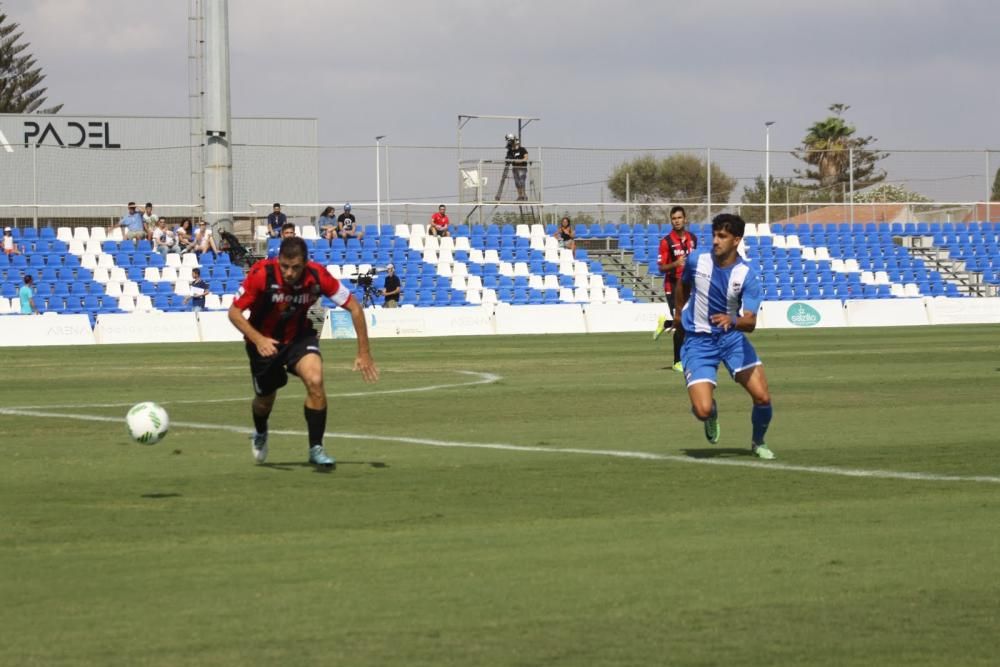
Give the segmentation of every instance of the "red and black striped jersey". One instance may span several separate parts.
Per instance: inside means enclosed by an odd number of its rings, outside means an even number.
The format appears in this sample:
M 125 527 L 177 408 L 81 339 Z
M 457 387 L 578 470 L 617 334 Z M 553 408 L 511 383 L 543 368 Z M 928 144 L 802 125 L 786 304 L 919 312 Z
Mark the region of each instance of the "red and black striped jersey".
M 250 309 L 249 323 L 261 333 L 282 343 L 287 343 L 303 335 L 316 333 L 307 315 L 309 308 L 324 295 L 328 296 L 339 306 L 346 306 L 352 298 L 350 291 L 326 270 L 324 266 L 312 261 L 307 262 L 298 284 L 290 285 L 284 283 L 277 258 L 258 261 L 251 268 L 238 291 L 233 304 L 241 310 Z
M 658 251 L 658 264 L 665 264 L 673 262 L 683 256 L 689 255 L 697 246 L 697 238 L 686 230 L 679 233 L 673 230 L 660 240 Z M 667 272 L 664 279 L 664 287 L 666 292 L 671 292 L 673 283 L 681 277 L 683 270 L 683 266 L 677 266 Z

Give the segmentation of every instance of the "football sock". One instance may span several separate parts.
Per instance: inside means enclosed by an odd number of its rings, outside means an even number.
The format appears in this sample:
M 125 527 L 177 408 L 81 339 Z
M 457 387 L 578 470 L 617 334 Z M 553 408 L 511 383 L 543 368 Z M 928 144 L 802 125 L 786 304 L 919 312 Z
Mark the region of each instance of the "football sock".
M 752 425 L 752 439 L 753 443 L 759 444 L 764 442 L 764 438 L 771 420 L 773 411 L 770 403 L 762 405 L 754 405 L 752 411 L 751 417 Z
M 327 418 L 327 407 L 319 410 L 304 407 L 304 413 L 308 431 L 309 446 L 322 444 L 323 435 L 325 430 Z
M 262 416 L 257 414 L 256 412 L 252 412 L 253 420 L 255 429 L 258 434 L 265 434 L 268 430 L 268 425 L 269 413 Z
M 685 333 L 683 329 L 679 328 L 675 328 L 673 335 L 674 363 L 680 362 L 680 352 L 684 341 Z

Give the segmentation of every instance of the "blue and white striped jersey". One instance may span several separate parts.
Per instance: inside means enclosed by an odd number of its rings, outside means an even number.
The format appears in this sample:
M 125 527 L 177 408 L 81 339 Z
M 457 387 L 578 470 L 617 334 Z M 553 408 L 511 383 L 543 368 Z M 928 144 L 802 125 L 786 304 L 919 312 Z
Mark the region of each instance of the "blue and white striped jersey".
M 724 268 L 717 267 L 710 250 L 694 251 L 688 258 L 681 279 L 688 289 L 688 297 L 681 316 L 681 322 L 685 332 L 706 333 L 721 333 L 723 329 L 711 323 L 709 316 L 727 312 L 734 321 L 743 312 L 758 312 L 762 297 L 758 268 L 738 255 L 736 263 Z

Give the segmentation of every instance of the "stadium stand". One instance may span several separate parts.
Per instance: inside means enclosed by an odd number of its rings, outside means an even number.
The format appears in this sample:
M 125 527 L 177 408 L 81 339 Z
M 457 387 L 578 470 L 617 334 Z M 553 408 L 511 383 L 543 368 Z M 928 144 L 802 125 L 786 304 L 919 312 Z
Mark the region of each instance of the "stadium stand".
M 404 285 L 402 304 L 417 307 L 491 304 L 610 303 L 646 300 L 657 294 L 656 252 L 659 240 L 668 230 L 662 225 L 577 224 L 577 239 L 590 241 L 591 249 L 579 248 L 574 252 L 559 248 L 549 225 L 457 225 L 451 238 L 426 237 L 422 225 L 373 226 L 361 242 L 307 238 L 312 256 L 345 281 L 360 300 L 364 291 L 348 279 L 392 261 Z M 1000 285 L 1000 240 L 996 223 L 871 223 L 749 225 L 741 251 L 761 267 L 766 300 L 905 298 L 924 296 L 964 296 L 996 294 Z M 225 255 L 159 255 L 145 243 L 123 242 L 100 227 L 16 228 L 13 234 L 26 253 L 0 258 L 0 315 L 17 313 L 16 291 L 28 271 L 36 277 L 38 305 L 42 311 L 88 313 L 93 321 L 101 313 L 151 309 L 169 311 L 185 309 L 192 268 L 199 265 L 214 295 L 205 305 L 218 309 L 228 306 L 245 273 Z M 690 225 L 702 248 L 712 244 L 709 224 Z M 636 275 L 642 277 L 649 291 L 640 297 Z M 372 286 L 381 288 L 384 276 L 379 272 Z

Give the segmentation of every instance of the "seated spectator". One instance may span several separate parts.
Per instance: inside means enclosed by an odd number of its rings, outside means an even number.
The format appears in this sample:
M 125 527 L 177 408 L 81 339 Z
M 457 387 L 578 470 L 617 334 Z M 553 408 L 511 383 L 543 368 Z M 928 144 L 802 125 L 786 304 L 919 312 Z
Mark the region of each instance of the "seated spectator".
M 169 253 L 175 253 L 179 252 L 179 247 L 177 241 L 177 237 L 173 230 L 168 228 L 165 219 L 158 219 L 157 226 L 153 233 L 153 249 L 165 257 Z
M 394 271 L 394 265 L 391 263 L 387 265 L 387 273 L 381 293 L 385 298 L 383 308 L 394 308 L 398 307 L 401 294 L 401 281 Z
M 150 201 L 145 204 L 144 212 L 142 216 L 148 239 L 152 242 L 154 236 L 157 232 L 158 228 L 159 217 L 153 213 L 153 205 Z
M 337 220 L 334 216 L 335 208 L 331 206 L 327 206 L 320 215 L 317 221 L 317 227 L 321 237 L 325 239 L 332 244 L 333 239 L 337 237 Z
M 344 206 L 344 211 L 337 219 L 337 235 L 344 240 L 345 246 L 349 238 L 356 238 L 360 241 L 364 235 L 363 230 L 357 225 L 355 216 L 351 212 L 351 204 L 347 202 Z
M 436 213 L 432 215 L 430 223 L 427 229 L 427 234 L 431 236 L 446 237 L 450 235 L 449 226 L 450 222 L 446 212 L 446 206 L 441 204 Z
M 575 232 L 568 217 L 563 217 L 553 235 L 558 240 L 560 248 L 564 248 L 575 251 L 576 247 L 575 240 Z
M 282 241 L 287 238 L 296 237 L 296 228 L 295 223 L 287 222 L 281 227 L 280 234 L 280 240 Z M 268 259 L 277 257 L 280 246 L 277 244 L 268 244 L 271 246 L 268 250 Z
M 197 254 L 201 254 L 205 252 L 211 251 L 214 257 L 220 252 L 215 242 L 214 237 L 205 220 L 201 220 L 195 233 L 193 244 L 193 249 Z
M 271 238 L 279 238 L 282 226 L 287 222 L 287 216 L 281 212 L 281 207 L 280 203 L 274 203 L 272 212 L 267 219 L 268 233 Z
M 190 285 L 191 294 L 184 297 L 183 301 L 185 304 L 190 300 L 192 304 L 192 312 L 199 312 L 205 309 L 205 296 L 210 293 L 209 284 L 201 278 L 201 273 L 200 268 L 192 268 L 192 281 Z
M 179 248 L 181 253 L 187 253 L 195 250 L 194 245 L 194 232 L 191 220 L 186 217 L 174 230 L 176 235 Z
M 148 238 L 144 222 L 142 213 L 137 211 L 135 202 L 128 202 L 128 213 L 120 219 L 119 223 L 123 236 L 123 240 L 132 240 L 137 244 L 139 240 Z
M 15 243 L 12 233 L 12 228 L 8 226 L 4 228 L 3 235 L 3 253 L 9 257 L 13 255 L 22 254 L 22 248 Z

